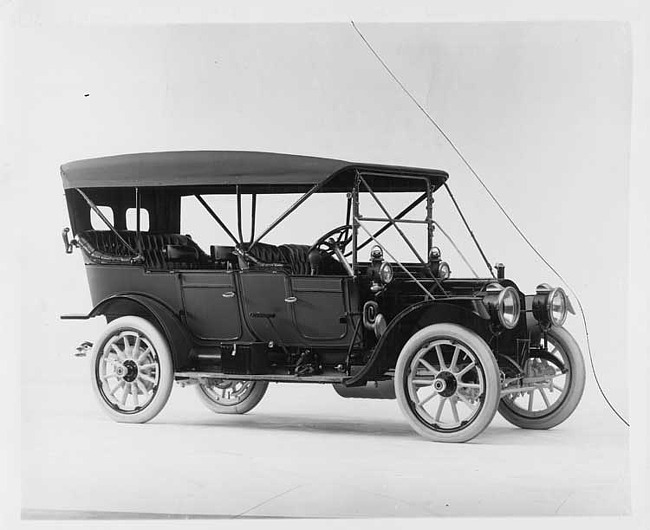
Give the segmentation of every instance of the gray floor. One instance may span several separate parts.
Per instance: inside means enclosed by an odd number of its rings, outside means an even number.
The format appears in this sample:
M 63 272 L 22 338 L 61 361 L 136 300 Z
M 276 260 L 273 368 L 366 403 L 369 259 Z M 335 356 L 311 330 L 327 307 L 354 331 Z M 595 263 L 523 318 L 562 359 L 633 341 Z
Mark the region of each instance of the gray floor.
M 271 385 L 265 399 L 252 413 L 242 416 L 219 416 L 205 409 L 191 388 L 175 387 L 166 409 L 152 422 L 145 425 L 117 425 L 102 414 L 90 391 L 87 360 L 68 358 L 58 361 L 59 378 L 47 372 L 23 371 L 22 393 L 22 515 L 24 519 L 240 518 L 287 517 L 367 517 L 617 515 L 630 513 L 628 436 L 600 401 L 589 383 L 582 406 L 567 423 L 551 431 L 526 431 L 513 428 L 498 416 L 482 436 L 466 444 L 437 444 L 424 441 L 410 429 L 394 401 L 343 400 L 328 385 Z

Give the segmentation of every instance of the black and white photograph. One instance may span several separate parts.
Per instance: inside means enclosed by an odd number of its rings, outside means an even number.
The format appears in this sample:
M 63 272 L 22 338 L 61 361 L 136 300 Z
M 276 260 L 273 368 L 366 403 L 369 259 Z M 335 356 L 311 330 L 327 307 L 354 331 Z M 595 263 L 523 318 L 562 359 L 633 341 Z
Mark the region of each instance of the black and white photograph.
M 643 526 L 648 514 L 647 376 L 647 292 L 640 263 L 648 232 L 639 156 L 639 90 L 639 58 L 647 58 L 647 29 L 629 13 L 568 11 L 565 16 L 502 14 L 410 6 L 404 11 L 369 5 L 319 12 L 287 1 L 281 9 L 190 9 L 186 17 L 174 3 L 113 14 L 106 3 L 61 3 L 61 11 L 38 2 L 17 3 L 3 25 L 2 83 L 4 212 L 10 241 L 2 261 L 9 328 L 4 378 L 11 379 L 7 471 L 7 525 L 214 525 L 355 524 L 370 525 L 489 524 Z

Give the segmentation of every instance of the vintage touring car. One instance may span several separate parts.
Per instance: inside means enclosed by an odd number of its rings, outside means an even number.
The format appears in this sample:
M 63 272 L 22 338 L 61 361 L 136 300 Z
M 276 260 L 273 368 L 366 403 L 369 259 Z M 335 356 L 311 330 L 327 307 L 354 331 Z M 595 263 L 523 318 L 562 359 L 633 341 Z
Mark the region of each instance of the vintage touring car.
M 458 443 L 471 439 L 483 431 L 498 412 L 521 428 L 548 429 L 568 419 L 580 400 L 586 378 L 580 347 L 562 326 L 572 306 L 564 290 L 541 283 L 534 294 L 525 295 L 505 276 L 503 264 L 487 265 L 485 277 L 455 278 L 441 255 L 437 233 L 445 233 L 433 216 L 434 194 L 443 187 L 469 231 L 465 218 L 447 183 L 448 173 L 438 170 L 358 163 L 293 155 L 252 152 L 191 151 L 130 154 L 70 162 L 60 167 L 73 237 L 65 227 L 63 237 L 66 252 L 81 249 L 94 307 L 88 314 L 61 316 L 65 319 L 84 319 L 104 315 L 108 324 L 94 343 L 82 343 L 77 354 L 90 353 L 92 386 L 102 408 L 118 422 L 145 422 L 155 417 L 167 402 L 174 381 L 195 385 L 202 402 L 217 413 L 247 413 L 260 402 L 270 382 L 330 383 L 341 397 L 396 399 L 412 428 L 429 440 Z M 340 197 L 340 212 L 329 208 L 324 218 L 332 228 L 308 242 L 275 244 L 261 241 L 317 196 Z M 213 244 L 200 246 L 192 234 L 182 234 L 182 221 L 188 200 L 199 208 L 214 228 Z M 298 194 L 295 202 L 255 235 L 257 205 L 278 194 Z M 411 261 L 397 259 L 381 238 L 389 229 L 413 255 Z M 399 213 L 388 212 L 386 196 L 415 196 Z M 420 251 L 405 230 L 419 224 L 424 232 Z M 250 206 L 250 237 L 244 237 L 242 200 Z M 229 195 L 237 208 L 219 210 L 214 201 Z M 380 214 L 364 215 L 361 205 L 369 201 Z M 302 232 L 312 223 L 301 223 Z

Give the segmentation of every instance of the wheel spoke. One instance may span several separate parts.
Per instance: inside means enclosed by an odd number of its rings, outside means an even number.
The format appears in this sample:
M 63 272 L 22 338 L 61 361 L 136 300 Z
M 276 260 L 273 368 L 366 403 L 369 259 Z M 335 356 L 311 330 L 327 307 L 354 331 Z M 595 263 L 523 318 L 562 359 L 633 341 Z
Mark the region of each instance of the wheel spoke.
M 119 348 L 116 343 L 111 343 L 111 347 L 115 352 L 116 353 L 119 360 L 119 361 L 123 361 L 126 360 L 126 356 L 124 351 Z
M 477 404 L 473 404 L 461 393 L 457 393 L 456 395 L 458 399 L 467 405 L 470 409 L 475 410 L 477 406 Z
M 135 358 L 136 363 L 140 363 L 144 358 L 151 350 L 150 349 L 148 345 L 138 356 L 136 360 Z
M 456 404 L 457 400 L 453 398 L 450 398 L 450 403 L 452 411 L 452 413 L 455 423 L 460 423 L 460 421 Z
M 526 409 L 530 412 L 532 411 L 533 397 L 533 391 L 528 391 L 527 393 L 529 397 L 528 404 L 528 409 Z
M 103 358 L 103 367 L 104 369 L 109 365 L 113 366 L 122 364 L 119 358 L 115 358 L 113 357 L 109 358 L 105 355 Z M 110 356 L 114 354 L 114 352 L 110 352 Z
M 554 383 L 552 383 L 552 387 L 557 390 L 561 392 L 563 392 L 564 388 L 559 386 Z
M 444 370 L 447 368 L 446 367 L 442 353 L 442 351 L 439 345 L 435 345 L 434 349 L 435 349 L 437 356 L 440 368 L 440 370 Z
M 135 382 L 136 386 L 143 395 L 146 395 L 148 391 L 146 387 L 141 381 L 139 377 Z
M 110 394 L 113 398 L 117 399 L 116 395 L 115 397 L 115 392 L 124 387 L 125 383 L 126 385 L 125 381 L 121 380 L 120 381 L 112 390 L 109 390 L 109 396 Z
M 540 393 L 541 394 L 547 408 L 550 408 L 551 405 L 549 401 L 547 395 L 546 397 L 545 389 L 540 387 L 539 389 Z
M 444 405 L 448 398 L 442 398 L 440 401 L 435 417 L 434 421 L 437 423 L 440 421 L 440 417 L 442 413 L 444 406 Z
M 125 334 L 123 336 L 124 350 L 124 354 L 126 359 L 133 359 L 133 348 L 129 341 L 129 335 Z
M 153 384 L 154 382 L 155 384 L 155 379 L 146 374 L 140 373 L 138 376 L 139 379 L 142 380 L 146 381 Z
M 134 407 L 137 408 L 139 407 L 138 390 L 137 385 L 133 384 L 130 385 L 133 391 L 132 394 L 133 395 Z
M 125 384 L 124 389 L 120 403 L 121 407 L 124 407 L 129 394 L 130 394 L 131 385 L 130 384 Z
M 423 400 L 418 403 L 417 404 L 418 407 L 422 408 L 424 405 L 425 404 L 438 394 L 437 390 L 436 392 L 435 390 L 433 393 Z
M 423 365 L 429 371 L 435 376 L 438 375 L 439 371 L 434 368 L 429 362 L 424 359 L 420 358 L 422 359 L 419 359 L 419 363 Z
M 138 353 L 140 348 L 141 339 L 140 335 L 137 335 L 135 339 L 134 344 L 131 350 L 131 357 L 137 362 L 136 358 L 136 354 L 139 357 Z
M 146 363 L 148 364 L 139 365 L 139 370 L 148 370 L 152 368 L 157 367 L 157 363 Z
M 454 352 L 451 363 L 449 367 L 450 372 L 454 372 L 456 368 L 456 365 L 460 351 L 460 350 L 459 346 L 456 346 Z
M 476 363 L 473 361 L 455 375 L 458 377 L 460 377 L 472 369 L 476 366 Z

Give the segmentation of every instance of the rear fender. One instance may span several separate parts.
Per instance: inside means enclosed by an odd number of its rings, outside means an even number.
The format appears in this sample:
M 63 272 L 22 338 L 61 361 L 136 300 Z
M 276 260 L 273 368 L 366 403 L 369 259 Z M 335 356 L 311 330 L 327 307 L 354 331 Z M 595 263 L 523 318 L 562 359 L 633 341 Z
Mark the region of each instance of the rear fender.
M 417 304 L 406 309 L 393 318 L 375 347 L 368 361 L 362 370 L 351 378 L 345 381 L 345 386 L 354 386 L 365 385 L 367 381 L 380 377 L 388 370 L 395 367 L 399 354 L 407 340 L 417 331 L 427 326 L 438 323 L 454 323 L 474 331 L 487 340 L 490 335 L 489 325 L 490 317 L 480 300 L 469 299 L 465 298 L 460 300 L 428 301 Z
M 88 315 L 89 318 L 101 315 L 105 316 L 109 322 L 119 317 L 128 315 L 139 316 L 150 321 L 162 331 L 169 343 L 176 371 L 188 368 L 193 343 L 188 333 L 179 319 L 170 308 L 154 298 L 138 294 L 122 294 L 108 297 L 95 306 Z

